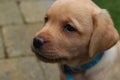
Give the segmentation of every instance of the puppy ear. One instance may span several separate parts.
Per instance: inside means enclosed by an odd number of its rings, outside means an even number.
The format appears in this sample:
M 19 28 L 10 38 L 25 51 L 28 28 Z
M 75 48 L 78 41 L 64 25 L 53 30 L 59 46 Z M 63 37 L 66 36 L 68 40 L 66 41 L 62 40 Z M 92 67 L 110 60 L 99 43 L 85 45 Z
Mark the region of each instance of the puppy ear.
M 110 15 L 109 17 L 109 13 L 105 10 L 104 9 L 102 10 L 98 13 L 96 13 L 93 15 L 93 19 L 94 29 L 91 39 L 89 47 L 89 56 L 92 57 L 97 53 L 104 51 L 110 48 L 114 45 L 116 44 L 119 39 L 118 33 L 117 33 L 116 29 L 115 29 L 112 21 Z

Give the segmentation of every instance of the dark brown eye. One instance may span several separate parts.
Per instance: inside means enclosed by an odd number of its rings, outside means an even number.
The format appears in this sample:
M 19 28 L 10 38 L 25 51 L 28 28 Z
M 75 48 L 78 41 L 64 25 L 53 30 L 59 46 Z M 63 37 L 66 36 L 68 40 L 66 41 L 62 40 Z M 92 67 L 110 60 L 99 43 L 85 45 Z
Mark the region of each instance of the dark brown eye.
M 69 24 L 67 24 L 66 26 L 65 24 L 64 31 L 75 32 L 77 30 Z
M 46 15 L 44 22 L 45 20 L 45 24 L 48 20 L 48 17 Z

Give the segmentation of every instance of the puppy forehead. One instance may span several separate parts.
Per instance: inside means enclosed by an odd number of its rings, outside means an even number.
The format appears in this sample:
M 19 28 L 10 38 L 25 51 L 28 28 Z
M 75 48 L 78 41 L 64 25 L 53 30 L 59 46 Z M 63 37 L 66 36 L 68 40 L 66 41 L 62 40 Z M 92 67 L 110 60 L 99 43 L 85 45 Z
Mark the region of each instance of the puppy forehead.
M 74 2 L 72 3 L 77 2 L 90 2 L 92 0 L 56 0 L 56 3 L 60 4 L 62 3 L 65 4 L 63 3 L 68 3 L 71 2 L 69 3 Z
M 87 15 L 85 14 L 90 14 L 90 7 L 89 9 L 87 5 L 86 7 L 86 4 L 84 0 L 57 0 L 49 9 L 46 15 L 55 15 L 53 16 L 57 15 L 58 17 L 58 15 L 63 16 L 67 16 L 65 15 L 70 16 L 79 15 L 83 16 L 84 14 Z

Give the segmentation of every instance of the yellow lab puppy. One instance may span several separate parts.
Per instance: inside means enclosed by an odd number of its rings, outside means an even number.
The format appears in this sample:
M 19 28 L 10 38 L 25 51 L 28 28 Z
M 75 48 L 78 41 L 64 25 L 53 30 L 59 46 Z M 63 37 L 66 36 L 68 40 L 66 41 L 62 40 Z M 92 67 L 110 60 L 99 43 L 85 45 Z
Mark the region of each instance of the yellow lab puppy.
M 33 40 L 33 44 L 32 49 L 40 60 L 51 63 L 58 63 L 60 67 L 61 73 L 61 80 L 120 80 L 120 43 L 118 42 L 119 38 L 118 34 L 109 15 L 109 13 L 105 10 L 100 8 L 96 5 L 90 0 L 57 0 L 49 9 L 46 14 L 45 19 L 44 27 L 38 32 Z

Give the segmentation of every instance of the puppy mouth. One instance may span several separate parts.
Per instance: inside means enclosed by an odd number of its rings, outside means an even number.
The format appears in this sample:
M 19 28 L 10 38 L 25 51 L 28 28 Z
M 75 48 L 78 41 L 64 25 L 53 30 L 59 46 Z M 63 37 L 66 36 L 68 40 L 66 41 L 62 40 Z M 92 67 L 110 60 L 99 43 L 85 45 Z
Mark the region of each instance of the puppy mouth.
M 61 57 L 55 54 L 58 54 L 54 52 L 43 52 L 43 53 L 38 50 L 37 50 L 32 47 L 32 51 L 34 52 L 38 59 L 44 62 L 51 63 L 59 63 L 63 61 L 64 60 L 66 60 L 66 58 Z

